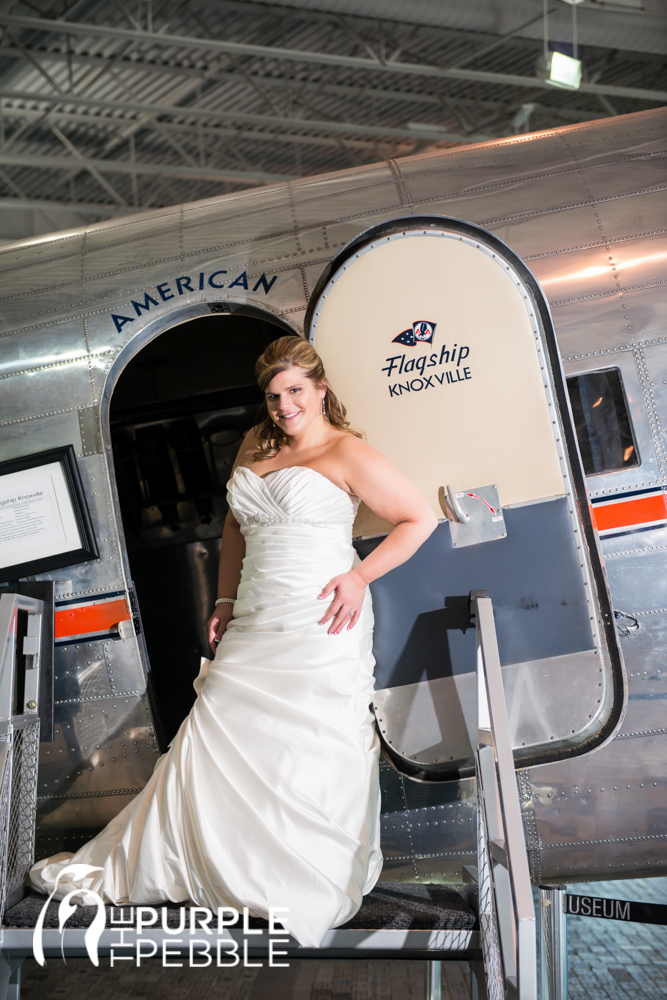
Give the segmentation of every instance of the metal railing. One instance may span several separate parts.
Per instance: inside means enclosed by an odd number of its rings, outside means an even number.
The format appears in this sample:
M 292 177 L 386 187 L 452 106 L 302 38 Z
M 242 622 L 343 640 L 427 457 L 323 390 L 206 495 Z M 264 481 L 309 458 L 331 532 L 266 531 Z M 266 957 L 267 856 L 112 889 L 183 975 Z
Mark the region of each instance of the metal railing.
M 567 1000 L 567 958 L 565 901 L 568 888 L 564 885 L 542 885 L 540 891 L 540 1000 Z
M 491 598 L 486 591 L 471 591 L 471 612 L 476 628 L 477 668 L 477 734 L 475 755 L 478 797 L 478 868 L 480 933 L 484 958 L 486 989 L 489 1000 L 537 1000 L 536 919 L 511 741 Z
M 40 722 L 39 715 L 39 684 L 43 602 L 23 595 L 6 593 L 0 596 L 0 916 L 11 905 L 22 897 L 25 877 L 34 860 L 35 823 Z

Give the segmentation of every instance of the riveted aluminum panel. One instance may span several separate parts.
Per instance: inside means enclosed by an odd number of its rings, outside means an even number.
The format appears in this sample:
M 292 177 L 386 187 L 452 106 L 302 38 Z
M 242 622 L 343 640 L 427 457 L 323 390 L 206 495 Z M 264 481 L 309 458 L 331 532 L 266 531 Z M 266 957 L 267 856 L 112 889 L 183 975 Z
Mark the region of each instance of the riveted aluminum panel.
M 74 407 L 71 411 L 38 418 L 20 417 L 10 424 L 0 423 L 0 461 L 23 456 L 30 453 L 43 451 L 63 445 L 70 444 L 74 446 L 77 457 L 83 451 L 77 411 Z
M 299 228 L 308 228 L 313 225 L 337 223 L 351 217 L 381 213 L 398 214 L 401 209 L 401 201 L 393 175 L 388 166 L 382 165 L 371 169 L 363 169 L 355 174 L 353 183 L 346 182 L 344 175 L 324 176 L 318 179 L 301 182 L 292 186 L 291 193 L 295 226 Z
M 144 696 L 121 693 L 116 698 L 103 697 L 63 704 L 56 702 L 54 742 L 43 746 L 40 760 L 39 793 L 65 795 L 74 793 L 103 791 L 108 788 L 141 788 L 150 775 L 158 754 L 152 733 L 152 723 Z
M 84 324 L 79 318 L 30 331 L 13 332 L 0 338 L 0 375 L 20 370 L 71 360 L 86 354 L 87 349 Z
M 55 653 L 54 700 L 57 705 L 73 705 L 101 698 L 107 698 L 113 695 L 105 659 L 104 642 L 95 639 L 91 641 L 83 641 L 57 647 Z M 129 687 L 137 688 L 137 676 Z
M 182 210 L 180 206 L 176 206 L 130 216 L 105 221 L 88 228 L 85 235 L 85 245 L 86 267 L 99 268 L 98 261 L 105 259 L 109 249 L 115 246 L 155 241 L 158 246 L 167 235 L 179 227 Z M 85 273 L 100 273 L 94 269 Z
M 653 412 L 654 432 L 661 442 L 664 448 L 667 443 L 667 342 L 657 345 L 646 345 L 643 350 L 645 369 L 648 377 L 646 387 L 653 405 Z M 663 329 L 663 334 L 667 334 L 667 325 Z
M 8 421 L 22 418 L 31 413 L 48 413 L 74 407 L 90 406 L 93 400 L 88 369 L 88 358 L 63 365 L 46 366 L 6 377 L 1 380 L 0 421 Z
M 611 561 L 618 559 L 623 559 L 625 555 L 643 551 L 664 550 L 667 557 L 667 526 L 659 525 L 648 530 L 631 530 L 619 535 L 605 537 L 601 538 L 601 546 L 605 561 L 608 566 Z M 623 611 L 627 610 L 621 603 L 625 596 L 622 591 L 615 597 L 615 602 Z
M 550 165 L 545 166 L 542 172 L 537 172 L 529 157 L 511 179 L 507 179 L 507 172 L 503 169 L 503 179 L 493 183 L 488 181 L 476 185 L 470 183 L 467 177 L 461 178 L 464 183 L 459 191 L 450 195 L 451 200 L 447 212 L 468 219 L 474 216 L 479 220 L 489 220 L 526 215 L 526 206 L 538 206 L 541 214 L 556 212 L 569 205 L 583 206 L 590 200 L 578 169 L 568 166 L 557 169 Z M 424 199 L 419 199 L 420 206 L 424 207 Z
M 635 612 L 639 628 L 621 639 L 629 686 L 628 704 L 619 737 L 627 739 L 648 735 L 667 734 L 667 664 L 663 653 L 667 642 L 667 608 Z M 628 755 L 634 754 L 633 745 L 627 744 Z M 627 607 L 633 607 L 630 594 Z
M 626 317 L 627 299 L 612 293 L 603 298 L 599 298 L 592 310 L 590 302 L 583 299 L 567 302 L 562 300 L 552 304 L 552 312 L 559 345 L 564 362 L 596 355 L 608 355 L 616 349 L 632 344 L 632 332 L 629 328 L 629 321 Z M 600 361 L 601 366 L 606 363 L 603 356 Z
M 186 257 L 194 252 L 197 256 L 205 249 L 220 256 L 233 254 L 237 247 L 249 248 L 256 243 L 272 242 L 275 237 L 279 239 L 283 234 L 293 232 L 295 227 L 293 217 L 284 195 L 273 205 L 267 205 L 263 199 L 256 197 L 244 204 L 230 205 L 224 213 L 220 211 L 221 206 L 212 206 L 204 211 L 194 210 L 184 218 L 182 231 L 174 236 L 174 249 L 180 249 Z
M 0 251 L 0 271 L 9 274 L 30 271 L 33 277 L 33 289 L 40 286 L 39 274 L 43 277 L 50 272 L 51 265 L 60 260 L 67 262 L 67 267 L 71 266 L 71 261 L 81 255 L 86 239 L 86 230 L 79 230 L 59 232 L 22 240 L 2 247 Z
M 667 190 L 667 152 L 662 148 L 645 150 L 641 147 L 637 150 L 632 149 L 617 157 L 605 157 L 606 162 L 593 166 L 585 165 L 584 170 L 587 183 L 597 201 L 637 196 L 648 189 L 654 188 L 658 190 Z
M 632 612 L 667 608 L 667 574 L 664 570 L 665 556 L 661 549 L 637 549 L 621 559 L 610 559 L 607 564 L 607 573 L 611 590 L 622 611 L 631 608 Z
M 535 824 L 542 844 L 541 854 L 542 877 L 570 880 L 574 877 L 607 877 L 611 871 L 621 878 L 625 868 L 634 876 L 658 872 L 660 865 L 667 865 L 665 851 L 667 839 L 666 775 L 664 761 L 664 738 L 650 736 L 615 740 L 599 752 L 580 758 L 576 770 L 570 761 L 557 769 L 535 768 L 530 771 Z
M 599 214 L 599 222 L 602 227 L 601 234 L 607 237 L 614 237 L 620 234 L 654 232 L 664 228 L 667 209 L 665 205 L 667 198 L 667 188 L 660 190 L 642 190 L 635 196 L 616 198 L 598 202 L 596 208 Z
M 473 779 L 465 779 L 459 782 L 423 783 L 406 779 L 382 758 L 380 764 L 380 779 L 382 803 L 382 845 L 384 860 L 382 881 L 414 881 L 415 877 L 444 882 L 462 882 L 463 865 L 476 863 L 476 787 Z
M 506 215 L 502 210 L 502 202 L 498 206 L 497 212 L 479 223 L 490 229 L 519 255 L 523 257 L 532 270 L 534 255 L 547 253 L 555 255 L 570 250 L 573 246 L 596 245 L 602 237 L 592 206 L 588 204 L 571 206 L 569 202 L 558 211 L 544 213 L 535 205 L 513 216 Z
M 612 696 L 599 654 L 589 651 L 502 667 L 512 745 L 517 761 L 532 748 L 551 743 L 555 746 L 568 747 L 584 741 L 597 731 L 609 712 Z M 469 672 L 377 691 L 374 698 L 375 713 L 382 735 L 394 750 L 417 765 L 436 766 L 443 771 L 449 761 L 455 767 L 471 760 L 476 737 L 476 675 L 470 662 Z M 568 703 L 563 705 L 562 690 L 568 690 Z
M 402 158 L 397 162 L 411 199 L 418 202 L 433 195 L 434 187 L 445 197 L 465 195 L 479 189 L 484 199 L 486 191 L 496 190 L 496 196 L 502 200 L 504 186 L 512 187 L 519 178 L 529 178 L 545 171 L 556 171 L 562 162 L 571 163 L 556 130 L 547 133 L 503 139 L 471 147 L 460 147 L 445 151 Z

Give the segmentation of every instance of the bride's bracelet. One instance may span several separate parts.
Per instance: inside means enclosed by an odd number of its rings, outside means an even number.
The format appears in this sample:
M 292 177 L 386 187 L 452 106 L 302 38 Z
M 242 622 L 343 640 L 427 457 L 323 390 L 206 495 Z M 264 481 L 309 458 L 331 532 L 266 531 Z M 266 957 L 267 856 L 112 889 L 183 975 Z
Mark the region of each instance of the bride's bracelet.
M 223 602 L 234 603 L 236 599 L 232 598 L 230 598 L 222 597 L 215 600 L 215 606 Z

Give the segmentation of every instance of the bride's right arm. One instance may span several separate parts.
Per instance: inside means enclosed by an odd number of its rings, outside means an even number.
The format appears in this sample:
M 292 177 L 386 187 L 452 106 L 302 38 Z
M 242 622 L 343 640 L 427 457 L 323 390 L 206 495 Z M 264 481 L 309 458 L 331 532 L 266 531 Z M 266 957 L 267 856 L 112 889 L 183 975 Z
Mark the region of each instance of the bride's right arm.
M 241 533 L 239 525 L 232 513 L 228 511 L 223 529 L 218 577 L 217 597 L 235 598 L 240 580 L 242 564 L 245 553 L 245 541 Z M 209 643 L 214 652 L 232 617 L 233 605 L 229 600 L 216 605 L 208 624 Z
M 226 515 L 221 542 L 221 548 L 218 577 L 217 597 L 235 598 L 240 580 L 242 565 L 245 554 L 245 539 L 241 533 L 239 525 L 230 509 Z M 232 617 L 233 605 L 229 600 L 216 605 L 207 624 L 209 643 L 214 653 Z M 254 428 L 245 436 L 238 453 L 233 468 L 234 469 L 255 446 Z

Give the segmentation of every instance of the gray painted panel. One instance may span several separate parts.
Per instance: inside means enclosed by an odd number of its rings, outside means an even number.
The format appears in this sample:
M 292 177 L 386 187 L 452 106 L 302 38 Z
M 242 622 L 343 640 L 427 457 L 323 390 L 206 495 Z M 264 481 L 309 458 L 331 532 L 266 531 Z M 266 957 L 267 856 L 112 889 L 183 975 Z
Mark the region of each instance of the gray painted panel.
M 566 500 L 561 499 L 505 510 L 507 538 L 462 549 L 453 549 L 448 524 L 441 524 L 425 545 L 406 563 L 372 584 L 376 625 L 374 651 L 376 658 L 376 686 L 381 689 L 475 670 L 475 630 L 467 627 L 467 595 L 472 588 L 488 590 L 493 600 L 501 660 L 504 665 L 556 656 L 594 647 L 589 613 Z M 356 544 L 363 556 L 378 543 L 368 540 Z

